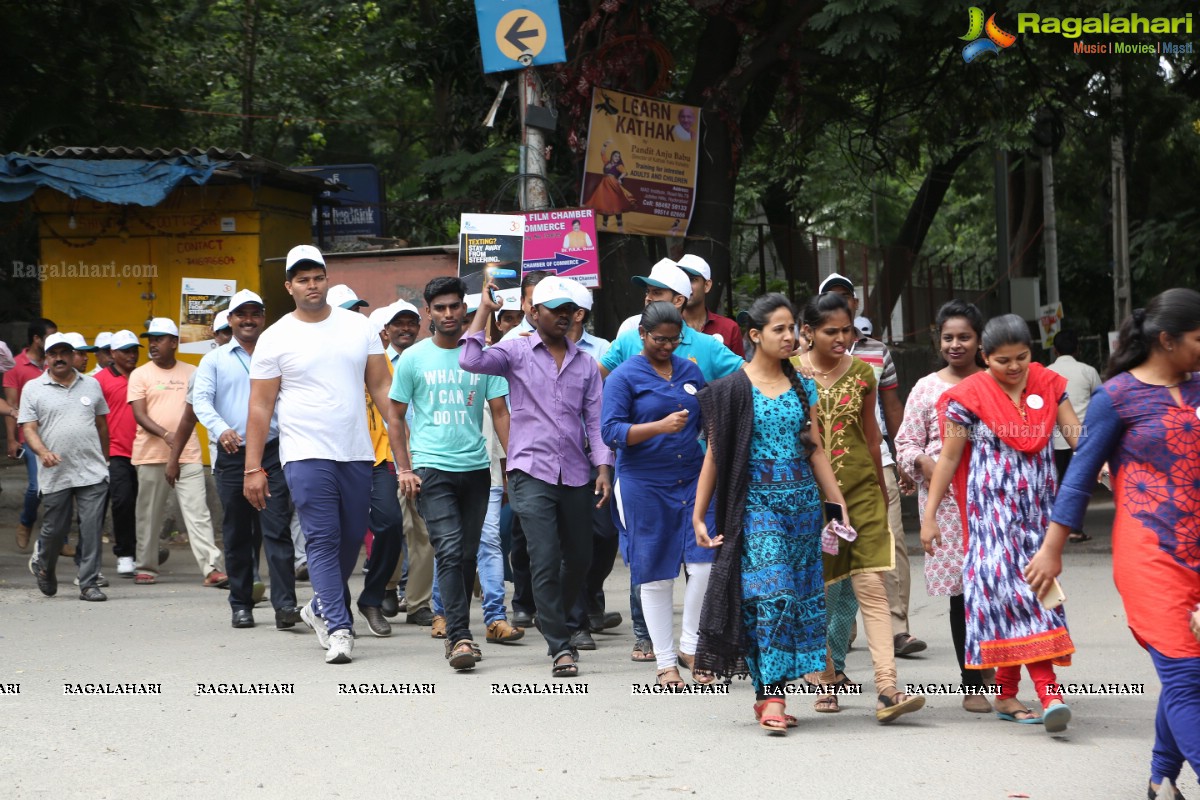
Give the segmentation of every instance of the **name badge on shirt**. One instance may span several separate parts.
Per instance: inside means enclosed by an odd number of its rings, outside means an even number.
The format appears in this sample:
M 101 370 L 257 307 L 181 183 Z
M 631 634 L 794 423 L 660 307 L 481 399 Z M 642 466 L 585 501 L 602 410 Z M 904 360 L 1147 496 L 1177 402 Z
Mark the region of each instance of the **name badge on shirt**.
M 1037 394 L 1032 394 L 1027 398 L 1026 402 L 1029 407 L 1034 410 L 1039 410 L 1045 405 L 1043 398 Z
M 686 383 L 683 387 L 685 392 L 691 395 L 696 395 L 697 391 L 695 385 L 690 383 Z M 1198 416 L 1200 416 L 1200 410 L 1198 410 Z

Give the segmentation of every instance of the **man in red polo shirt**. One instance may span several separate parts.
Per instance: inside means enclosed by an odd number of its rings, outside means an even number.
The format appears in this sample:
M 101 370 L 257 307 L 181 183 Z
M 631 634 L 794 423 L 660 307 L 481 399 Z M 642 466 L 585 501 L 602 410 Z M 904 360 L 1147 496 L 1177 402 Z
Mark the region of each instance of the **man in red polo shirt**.
M 95 374 L 109 407 L 108 423 L 109 435 L 109 500 L 112 510 L 114 544 L 113 552 L 117 559 L 117 570 L 120 577 L 133 579 L 135 571 L 134 557 L 136 552 L 136 504 L 138 489 L 137 471 L 131 462 L 132 448 L 137 426 L 131 406 L 128 402 L 128 376 L 136 368 L 140 353 L 140 342 L 134 332 L 123 330 L 112 334 L 109 345 L 112 362 Z
M 44 344 L 46 337 L 57 332 L 56 323 L 44 318 L 35 318 L 27 326 L 28 347 L 14 358 L 14 367 L 3 375 L 3 387 L 6 402 L 14 408 L 19 408 L 22 389 L 27 382 L 41 376 L 44 370 Z M 7 454 L 10 459 L 23 458 L 27 469 L 28 484 L 16 532 L 17 547 L 23 551 L 28 547 L 32 527 L 36 523 L 39 501 L 37 473 L 38 469 L 38 458 L 25 444 L 24 434 L 18 429 L 15 417 L 5 417 L 7 440 Z
M 706 307 L 706 294 L 712 289 L 711 269 L 706 260 L 696 254 L 685 254 L 677 263 L 678 267 L 687 273 L 691 281 L 692 292 L 682 312 L 685 323 L 695 330 L 712 336 L 739 356 L 745 357 L 741 330 L 735 320 L 714 313 Z

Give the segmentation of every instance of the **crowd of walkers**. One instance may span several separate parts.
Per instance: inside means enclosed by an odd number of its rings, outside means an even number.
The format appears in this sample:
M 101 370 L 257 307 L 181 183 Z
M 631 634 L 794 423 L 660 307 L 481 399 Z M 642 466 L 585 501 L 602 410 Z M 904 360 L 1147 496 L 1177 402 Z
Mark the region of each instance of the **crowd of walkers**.
M 623 622 L 605 603 L 605 584 L 618 552 L 629 567 L 634 661 L 651 662 L 664 691 L 740 676 L 752 680 L 758 725 L 777 736 L 798 724 L 786 701 L 803 691 L 819 713 L 837 713 L 845 693 L 858 688 L 845 673 L 846 653 L 860 625 L 872 660 L 876 718 L 884 724 L 921 709 L 926 698 L 902 691 L 896 659 L 926 648 L 909 630 L 909 562 L 899 510 L 901 493 L 918 493 L 926 591 L 947 601 L 965 710 L 1059 733 L 1072 719 L 1055 674 L 1075 653 L 1058 582 L 1066 543 L 1086 539 L 1081 520 L 1098 479 L 1114 493 L 1113 570 L 1135 640 L 1147 650 L 1162 682 L 1149 796 L 1169 796 L 1184 764 L 1200 766 L 1200 377 L 1200 293 L 1170 289 L 1125 319 L 1104 380 L 1076 358 L 1073 332 L 1059 333 L 1052 367 L 1035 362 L 1028 324 L 1012 314 L 985 321 L 971 304 L 952 299 L 933 322 L 940 367 L 917 382 L 904 404 L 888 347 L 867 335 L 852 281 L 832 274 L 799 311 L 781 294 L 758 297 L 739 323 L 706 310 L 710 265 L 695 255 L 660 262 L 644 277 L 645 304 L 611 343 L 588 332 L 592 293 L 577 282 L 540 272 L 523 277 L 519 310 L 488 287 L 472 296 L 457 276 L 432 279 L 417 306 L 402 299 L 374 311 L 346 285 L 330 286 L 322 253 L 305 244 L 290 251 L 282 278 L 295 306 L 268 328 L 262 297 L 242 289 L 214 323 L 214 348 L 194 367 L 178 359 L 179 330 L 171 319 L 154 318 L 143 333 L 101 333 L 93 345 L 41 318 L 29 326 L 29 347 L 2 365 L 10 457 L 24 459 L 30 481 L 16 533 L 18 548 L 32 547 L 29 566 L 43 595 L 56 594 L 59 556 L 74 556 L 81 600 L 102 602 L 101 527 L 110 507 L 117 576 L 153 585 L 165 554 L 158 535 L 173 491 L 205 586 L 228 588 L 233 628 L 254 627 L 253 609 L 269 589 L 277 627 L 309 626 L 332 664 L 353 660 L 356 614 L 373 636 L 386 637 L 399 613 L 443 641 L 450 668 L 472 670 L 484 656 L 471 625 L 472 594 L 481 595 L 486 642 L 508 645 L 537 626 L 555 678 L 578 676 L 580 651 L 597 648 L 592 634 Z M 217 548 L 196 424 L 206 428 L 223 519 Z M 363 589 L 353 601 L 348 586 L 366 542 Z M 674 627 L 675 581 L 684 578 L 681 627 Z M 1023 666 L 1039 703 L 1018 698 Z M 312 599 L 300 602 L 296 581 L 311 580 Z

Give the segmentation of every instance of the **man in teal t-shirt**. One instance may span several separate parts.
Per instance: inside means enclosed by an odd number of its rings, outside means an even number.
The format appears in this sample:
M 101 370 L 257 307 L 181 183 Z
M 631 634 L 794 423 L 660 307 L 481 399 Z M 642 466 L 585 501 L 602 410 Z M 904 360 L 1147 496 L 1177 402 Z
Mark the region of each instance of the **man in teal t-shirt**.
M 437 563 L 438 584 L 445 611 L 450 666 L 459 671 L 474 668 L 473 637 L 469 626 L 470 596 L 474 585 L 477 553 L 490 493 L 490 460 L 482 430 L 484 402 L 491 408 L 495 429 L 503 447 L 508 445 L 509 414 L 505 401 L 509 387 L 503 378 L 469 373 L 458 367 L 458 343 L 464 328 L 466 286 L 458 277 L 441 277 L 430 281 L 423 292 L 434 336 L 408 348 L 398 360 L 389 396 L 392 401 L 388 414 L 389 437 L 396 462 L 400 491 L 408 498 L 417 497 L 418 510 L 426 523 Z M 411 432 L 404 418 L 410 405 L 413 411 Z
M 673 354 L 696 363 L 707 383 L 731 374 L 744 366 L 746 361 L 712 336 L 698 332 L 686 325 L 681 330 L 681 341 Z M 622 363 L 643 351 L 644 344 L 639 329 L 633 329 L 619 335 L 600 361 L 602 373 L 605 377 Z

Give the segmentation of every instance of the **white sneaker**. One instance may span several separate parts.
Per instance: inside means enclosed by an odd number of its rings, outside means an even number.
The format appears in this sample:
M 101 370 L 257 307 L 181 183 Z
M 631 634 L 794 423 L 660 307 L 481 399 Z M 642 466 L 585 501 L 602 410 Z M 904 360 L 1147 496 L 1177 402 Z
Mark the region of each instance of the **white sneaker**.
M 313 610 L 312 605 L 315 598 L 302 607 L 300 612 L 302 621 L 311 629 L 316 633 L 320 645 L 325 649 L 330 649 L 330 635 L 326 621 Z
M 328 649 L 325 659 L 327 664 L 336 664 L 351 663 L 351 654 L 353 650 L 354 640 L 349 630 L 335 630 L 328 638 L 329 642 Z
M 120 578 L 133 578 L 135 571 L 135 565 L 133 557 L 118 557 L 117 564 L 117 572 Z

